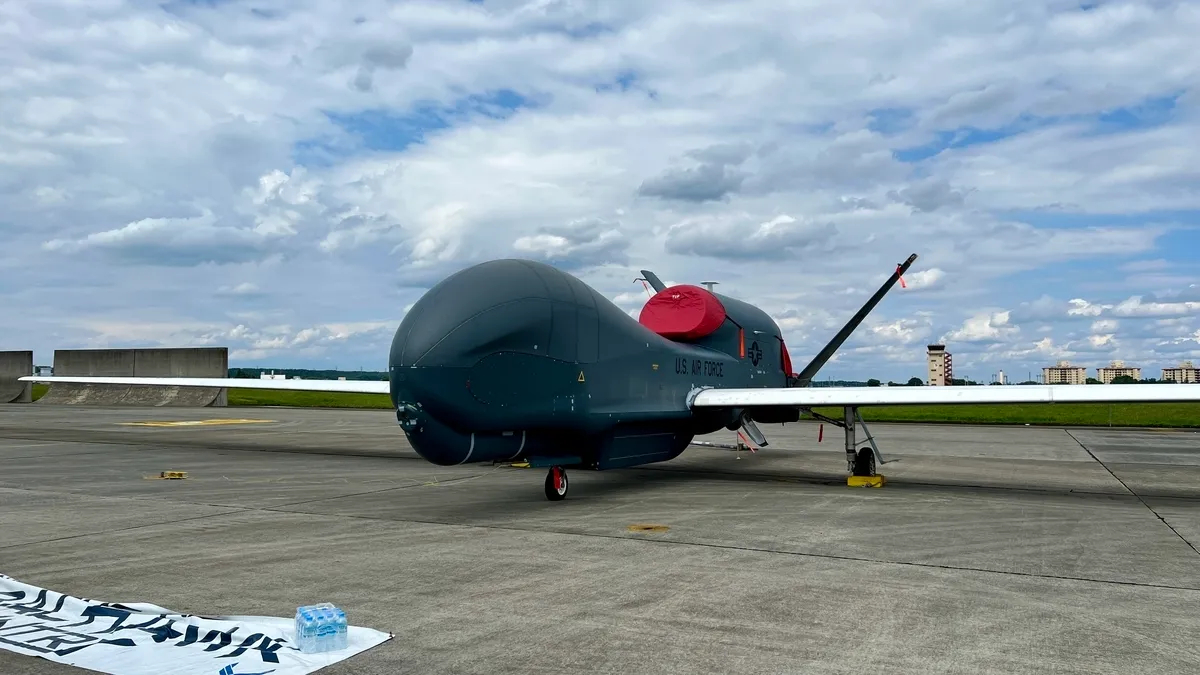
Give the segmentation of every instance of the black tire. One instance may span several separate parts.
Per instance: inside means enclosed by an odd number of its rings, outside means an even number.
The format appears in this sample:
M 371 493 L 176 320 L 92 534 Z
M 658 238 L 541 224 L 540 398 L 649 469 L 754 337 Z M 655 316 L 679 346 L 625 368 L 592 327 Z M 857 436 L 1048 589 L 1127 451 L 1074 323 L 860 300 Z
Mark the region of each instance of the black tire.
M 548 500 L 557 501 L 565 499 L 569 486 L 567 474 L 565 470 L 559 469 L 562 479 L 562 487 L 561 491 L 556 489 L 554 483 L 554 472 L 552 468 L 547 474 L 545 481 L 545 493 Z
M 853 475 L 858 476 L 874 476 L 876 468 L 874 454 L 870 448 L 861 448 L 856 455 L 853 471 Z

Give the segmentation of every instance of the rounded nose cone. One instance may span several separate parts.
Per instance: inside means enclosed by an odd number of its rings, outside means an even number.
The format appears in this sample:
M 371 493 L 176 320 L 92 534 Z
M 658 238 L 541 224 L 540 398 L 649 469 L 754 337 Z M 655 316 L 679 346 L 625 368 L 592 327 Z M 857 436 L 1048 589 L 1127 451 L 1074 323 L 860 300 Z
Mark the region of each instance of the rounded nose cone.
M 570 298 L 570 287 L 561 272 L 544 264 L 520 260 L 498 260 L 479 264 L 452 275 L 430 289 L 409 311 L 398 328 L 393 340 L 390 357 L 391 367 L 430 366 L 469 367 L 488 353 L 516 345 L 523 347 L 521 351 L 546 349 L 548 344 L 552 301 L 560 298 L 564 289 Z

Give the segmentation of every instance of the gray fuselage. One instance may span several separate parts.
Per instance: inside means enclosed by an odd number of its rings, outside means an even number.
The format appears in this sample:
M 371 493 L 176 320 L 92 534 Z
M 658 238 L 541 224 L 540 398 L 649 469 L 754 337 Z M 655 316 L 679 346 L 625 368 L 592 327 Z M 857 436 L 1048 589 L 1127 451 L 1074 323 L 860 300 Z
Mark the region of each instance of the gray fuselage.
M 713 333 L 688 343 L 669 340 L 653 332 L 580 280 L 546 264 L 521 260 L 497 260 L 480 264 L 454 274 L 429 290 L 409 311 L 395 333 L 390 354 L 391 397 L 401 426 L 414 449 L 428 461 L 441 465 L 475 462 L 561 459 L 563 465 L 605 469 L 669 460 L 684 450 L 695 435 L 737 426 L 739 411 L 696 412 L 689 407 L 688 395 L 702 387 L 786 387 L 781 333 L 777 324 L 761 309 L 716 293 L 727 317 Z

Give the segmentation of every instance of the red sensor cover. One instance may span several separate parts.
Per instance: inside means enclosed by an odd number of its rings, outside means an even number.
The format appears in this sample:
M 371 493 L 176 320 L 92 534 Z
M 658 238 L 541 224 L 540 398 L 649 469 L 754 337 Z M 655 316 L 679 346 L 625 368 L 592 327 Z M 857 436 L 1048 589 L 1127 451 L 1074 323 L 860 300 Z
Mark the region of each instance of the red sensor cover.
M 704 288 L 690 285 L 677 285 L 659 291 L 645 304 L 639 316 L 639 322 L 662 337 L 674 340 L 694 340 L 708 335 L 720 327 L 726 317 L 725 308 L 715 296 Z

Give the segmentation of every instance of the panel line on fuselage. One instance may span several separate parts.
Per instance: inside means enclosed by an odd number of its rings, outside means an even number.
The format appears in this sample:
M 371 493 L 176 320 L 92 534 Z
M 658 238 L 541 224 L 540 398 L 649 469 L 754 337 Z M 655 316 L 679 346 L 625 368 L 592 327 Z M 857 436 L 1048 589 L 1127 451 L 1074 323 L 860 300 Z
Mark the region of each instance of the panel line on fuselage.
M 527 431 L 522 429 L 522 440 L 518 450 L 506 461 L 510 461 L 517 458 L 523 451 L 524 446 L 526 442 L 526 437 Z
M 463 464 L 467 462 L 471 456 L 473 452 L 475 444 L 475 437 L 476 435 L 473 431 L 470 435 L 470 443 L 468 453 L 464 456 L 463 460 L 458 463 Z

